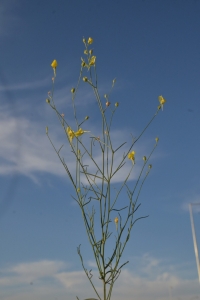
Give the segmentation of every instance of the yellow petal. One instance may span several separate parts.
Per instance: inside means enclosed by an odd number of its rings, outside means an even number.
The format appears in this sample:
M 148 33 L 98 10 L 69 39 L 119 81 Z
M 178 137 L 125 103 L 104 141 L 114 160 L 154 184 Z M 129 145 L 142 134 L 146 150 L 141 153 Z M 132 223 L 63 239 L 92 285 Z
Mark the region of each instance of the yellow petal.
M 92 56 L 89 63 L 90 66 L 95 64 L 96 58 L 96 56 Z
M 88 39 L 88 44 L 92 44 L 93 42 L 93 40 L 90 36 Z
M 68 135 L 70 142 L 70 144 L 75 136 L 75 134 L 73 130 L 69 127 L 67 127 L 66 131 Z
M 161 105 L 163 105 L 167 102 L 166 101 L 163 97 L 164 96 L 159 96 L 158 99 Z
M 133 151 L 128 154 L 128 158 L 131 160 L 134 160 L 135 158 L 135 151 Z
M 52 68 L 56 68 L 58 65 L 57 61 L 55 60 L 54 59 L 51 65 Z
M 80 127 L 78 131 L 74 133 L 76 137 L 81 136 L 84 132 Z

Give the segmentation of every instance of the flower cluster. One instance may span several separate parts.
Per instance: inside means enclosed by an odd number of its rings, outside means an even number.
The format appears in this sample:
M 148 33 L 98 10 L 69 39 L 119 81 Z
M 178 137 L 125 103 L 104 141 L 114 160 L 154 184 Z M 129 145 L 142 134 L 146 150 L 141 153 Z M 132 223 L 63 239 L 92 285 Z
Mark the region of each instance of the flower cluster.
M 58 151 L 49 137 L 49 130 L 46 126 L 46 133 L 49 139 L 61 161 L 71 181 L 75 190 L 75 200 L 80 206 L 86 229 L 97 264 L 99 275 L 103 283 L 104 299 L 111 299 L 112 288 L 121 271 L 122 266 L 118 265 L 128 239 L 134 223 L 135 213 L 139 206 L 137 202 L 142 188 L 147 176 L 150 172 L 152 165 L 148 163 L 154 150 L 158 144 L 159 138 L 155 137 L 155 143 L 151 151 L 148 155 L 141 157 L 142 165 L 137 182 L 131 181 L 131 172 L 135 171 L 135 163 L 136 159 L 135 144 L 143 134 L 152 122 L 157 114 L 164 106 L 167 100 L 161 95 L 158 97 L 159 105 L 156 112 L 141 132 L 137 138 L 130 141 L 129 147 L 124 149 L 124 153 L 116 164 L 116 156 L 121 157 L 116 152 L 122 147 L 126 147 L 126 141 L 115 148 L 112 139 L 112 122 L 114 113 L 118 111 L 119 101 L 112 105 L 111 93 L 116 81 L 116 77 L 112 82 L 111 90 L 104 94 L 104 103 L 98 89 L 96 68 L 97 58 L 93 53 L 91 46 L 94 43 L 93 38 L 89 37 L 87 40 L 83 37 L 83 41 L 85 48 L 81 60 L 80 73 L 77 85 L 71 88 L 72 106 L 74 113 L 74 120 L 77 127 L 74 131 L 68 123 L 64 113 L 59 113 L 57 109 L 53 98 L 54 88 L 49 92 L 46 101 L 55 112 L 66 134 L 70 147 L 71 151 L 74 155 L 74 170 L 71 164 L 66 163 L 60 154 L 61 147 Z M 102 120 L 101 132 L 96 135 L 90 134 L 90 142 L 85 143 L 84 139 L 80 138 L 83 134 L 91 132 L 82 129 L 83 123 L 89 119 L 88 114 L 79 120 L 81 114 L 77 113 L 77 102 L 75 101 L 80 84 L 80 78 L 92 88 L 96 99 Z M 126 176 L 121 176 L 122 182 L 117 192 L 113 189 L 113 179 L 116 173 L 120 172 L 127 160 L 131 160 L 130 169 Z M 105 246 L 111 234 L 110 227 L 116 225 L 117 237 L 114 247 L 113 253 L 107 259 Z M 78 253 L 87 277 L 91 283 L 98 298 L 101 299 L 92 281 L 91 270 L 89 273 L 84 266 L 80 250 L 78 246 Z M 100 239 L 96 237 L 96 225 L 94 225 L 98 214 L 102 235 Z M 57 60 L 53 60 L 51 64 L 54 73 L 53 82 L 53 88 L 56 77 L 56 72 L 58 64 Z M 124 194 L 120 195 L 122 190 L 126 189 L 128 200 L 128 206 L 124 205 Z M 93 200 L 99 205 L 99 210 L 94 211 Z M 112 217 L 113 211 L 117 211 L 118 216 Z M 123 197 L 122 204 L 118 203 L 120 196 Z M 98 155 L 100 150 L 103 155 Z M 125 234 L 125 241 L 122 240 Z
M 90 131 L 85 131 L 81 128 L 79 128 L 79 130 L 75 132 L 69 127 L 68 128 L 67 126 L 66 131 L 70 142 L 71 144 L 74 137 L 78 137 L 87 132 L 88 132 Z

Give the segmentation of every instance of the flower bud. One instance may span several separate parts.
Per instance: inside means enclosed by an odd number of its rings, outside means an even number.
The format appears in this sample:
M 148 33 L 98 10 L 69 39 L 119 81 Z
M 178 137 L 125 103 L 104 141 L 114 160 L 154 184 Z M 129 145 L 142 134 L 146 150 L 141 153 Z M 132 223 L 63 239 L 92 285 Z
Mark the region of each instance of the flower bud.
M 86 43 L 86 39 L 84 37 L 83 39 L 83 43 L 85 44 Z
M 151 163 L 148 167 L 149 167 L 150 170 L 152 167 Z
M 143 160 L 146 161 L 146 156 L 143 156 Z
M 48 134 L 48 127 L 46 127 L 46 134 Z
M 71 91 L 71 93 L 75 93 L 75 88 L 72 88 Z
M 88 50 L 84 50 L 84 54 L 87 55 L 88 55 Z
M 88 120 L 89 118 L 89 116 L 87 116 L 86 115 L 85 120 Z
M 51 62 L 51 66 L 54 70 L 58 65 L 58 64 L 56 60 L 53 60 L 52 64 Z
M 106 103 L 107 108 L 109 106 L 110 106 L 111 103 L 108 101 Z
M 159 139 L 157 136 L 155 139 L 156 143 L 160 140 Z
M 93 42 L 93 40 L 90 36 L 88 39 L 88 44 L 92 44 Z
M 118 218 L 117 216 L 114 220 L 116 226 L 116 230 L 118 230 Z
M 90 66 L 95 65 L 96 57 L 97 56 L 92 56 L 90 59 L 89 64 Z
M 93 54 L 93 50 L 91 50 L 93 49 L 89 50 L 89 54 L 92 55 Z
M 77 193 L 80 193 L 80 188 L 77 188 Z
M 119 105 L 118 101 L 117 103 L 116 101 L 115 106 L 118 107 Z
M 50 99 L 47 98 L 46 101 L 46 103 L 50 104 Z
M 86 63 L 83 61 L 82 60 L 81 66 L 84 67 L 86 66 Z
M 87 77 L 83 77 L 83 81 L 86 82 L 88 81 L 88 78 Z

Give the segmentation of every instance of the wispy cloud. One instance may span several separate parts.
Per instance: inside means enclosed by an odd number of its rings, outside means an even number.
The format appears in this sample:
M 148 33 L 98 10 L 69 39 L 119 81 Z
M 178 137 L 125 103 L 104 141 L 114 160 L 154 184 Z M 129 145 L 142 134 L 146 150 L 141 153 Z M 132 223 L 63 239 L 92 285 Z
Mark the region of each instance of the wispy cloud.
M 8 110 L 2 108 L 0 112 L 0 158 L 1 164 L 0 175 L 6 175 L 16 173 L 22 174 L 36 180 L 38 172 L 44 172 L 58 176 L 62 176 L 66 174 L 64 169 L 61 164 L 48 139 L 45 134 L 45 125 L 42 120 L 40 122 L 34 121 L 30 121 L 27 117 L 25 113 L 23 117 L 12 116 Z M 70 170 L 74 175 L 75 167 L 74 158 L 69 144 L 61 128 L 57 125 L 50 131 L 50 135 L 57 149 L 65 142 L 65 145 L 62 154 L 68 164 Z M 116 174 L 113 178 L 113 182 L 120 182 L 124 180 L 131 168 L 131 162 L 126 160 L 126 163 L 119 173 Z M 113 138 L 119 145 L 129 138 L 127 136 L 127 132 L 122 130 L 112 131 Z M 99 149 L 97 141 L 94 150 L 94 157 L 98 166 L 101 166 L 102 156 Z M 84 159 L 84 164 L 90 166 L 89 168 L 91 173 L 95 175 L 96 167 L 85 154 Z M 115 156 L 114 170 L 116 169 L 126 149 L 122 148 Z M 130 177 L 130 179 L 135 179 L 140 169 L 139 156 L 134 171 Z M 90 133 L 98 135 L 98 128 L 92 127 Z M 86 139 L 86 144 L 90 143 L 90 139 L 89 135 L 86 135 L 82 138 Z M 141 156 L 140 159 L 142 161 Z
M 28 82 L 21 83 L 15 84 L 0 85 L 0 90 L 1 92 L 8 91 L 17 91 L 22 90 L 24 91 L 39 88 L 45 86 L 47 86 L 49 83 L 49 77 L 45 78 L 46 79 L 36 81 Z
M 90 297 L 96 297 L 83 271 L 72 271 L 66 270 L 67 264 L 61 261 L 52 261 L 44 260 L 35 262 L 17 264 L 9 267 L 1 271 L 0 280 L 0 284 L 3 297 L 1 295 L 1 300 L 20 300 L 25 298 L 29 290 L 29 299 L 32 300 L 37 297 L 45 299 L 53 295 L 59 299 L 63 300 L 78 296 L 82 299 Z M 113 298 L 117 300 L 125 299 L 130 300 L 134 298 L 141 300 L 168 300 L 171 292 L 173 298 L 177 299 L 188 300 L 193 299 L 199 295 L 199 285 L 198 280 L 183 279 L 181 276 L 177 275 L 175 270 L 171 272 L 167 265 L 164 265 L 165 270 L 158 272 L 159 268 L 163 264 L 162 260 L 150 257 L 148 254 L 140 258 L 141 263 L 135 271 L 128 269 L 123 270 L 114 288 Z M 137 270 L 141 267 L 147 259 L 151 270 L 146 277 L 137 274 Z M 98 291 L 101 292 L 101 282 L 98 278 L 97 272 L 93 271 L 93 279 Z M 7 291 L 9 287 L 9 299 Z
M 54 276 L 57 272 L 66 267 L 66 263 L 59 261 L 52 261 L 44 260 L 40 261 L 27 263 L 23 263 L 15 265 L 4 270 L 2 271 L 6 272 L 4 277 L 0 277 L 0 285 L 3 286 L 10 286 L 22 284 L 30 283 L 41 278 L 50 277 Z

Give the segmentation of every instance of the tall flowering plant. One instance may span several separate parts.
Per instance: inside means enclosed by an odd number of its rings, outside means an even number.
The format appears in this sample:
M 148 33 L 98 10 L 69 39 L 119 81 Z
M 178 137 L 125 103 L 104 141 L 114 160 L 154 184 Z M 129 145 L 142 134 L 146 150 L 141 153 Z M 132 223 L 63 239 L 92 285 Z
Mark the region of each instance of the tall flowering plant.
M 102 283 L 102 292 L 97 289 L 93 281 L 93 276 L 92 271 L 86 268 L 81 252 L 80 245 L 77 249 L 81 262 L 83 268 L 87 277 L 91 284 L 98 300 L 110 300 L 112 295 L 113 287 L 121 272 L 122 267 L 129 262 L 121 262 L 122 255 L 130 236 L 132 228 L 136 221 L 144 217 L 140 217 L 136 218 L 136 212 L 139 208 L 138 199 L 144 183 L 152 167 L 149 161 L 151 156 L 158 144 L 158 137 L 155 138 L 155 143 L 148 156 L 143 156 L 137 155 L 134 149 L 135 145 L 163 107 L 166 101 L 162 96 L 158 96 L 159 104 L 155 113 L 144 128 L 137 138 L 133 138 L 129 145 L 124 142 L 114 148 L 111 129 L 113 118 L 118 108 L 119 104 L 117 101 L 112 107 L 110 100 L 110 92 L 104 95 L 103 101 L 99 93 L 96 69 L 97 59 L 91 47 L 93 40 L 90 36 L 87 41 L 83 38 L 84 48 L 84 58 L 81 58 L 80 74 L 76 87 L 71 89 L 72 101 L 72 106 L 74 113 L 75 129 L 70 123 L 63 114 L 57 110 L 54 100 L 54 86 L 58 64 L 55 59 L 50 66 L 53 68 L 52 91 L 48 93 L 48 97 L 46 101 L 55 112 L 64 131 L 74 157 L 74 170 L 71 170 L 68 162 L 65 162 L 60 153 L 61 148 L 57 149 L 50 138 L 48 127 L 46 127 L 46 133 L 52 145 L 67 173 L 74 189 L 74 199 L 78 204 L 82 213 L 83 220 L 94 257 L 98 271 L 99 277 Z M 99 128 L 98 135 L 93 135 L 86 125 L 89 115 L 81 120 L 77 117 L 78 107 L 75 100 L 81 79 L 93 90 L 98 105 L 101 122 L 101 128 Z M 134 182 L 129 180 L 131 175 L 134 170 L 136 159 L 141 160 L 142 164 L 137 180 Z M 123 171 L 122 181 L 116 188 L 113 183 L 116 175 Z M 120 201 L 120 197 L 125 190 L 127 197 L 127 202 L 123 199 L 123 205 Z M 124 178 L 124 169 L 125 164 L 130 164 L 128 171 Z M 124 152 L 119 161 L 119 151 L 124 148 Z M 101 153 L 101 161 L 97 160 L 97 151 Z M 111 239 L 112 232 L 115 231 L 115 240 Z M 111 90 L 114 88 L 116 78 L 112 82 Z M 112 245 L 112 251 L 109 245 L 110 240 Z M 87 134 L 89 141 L 84 139 Z M 93 297 L 84 300 L 94 300 Z M 110 115 L 107 113 L 110 109 Z M 115 162 L 117 156 L 117 165 Z

